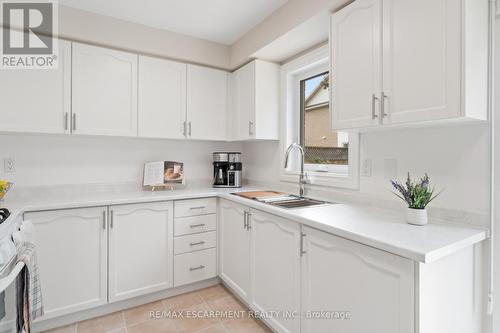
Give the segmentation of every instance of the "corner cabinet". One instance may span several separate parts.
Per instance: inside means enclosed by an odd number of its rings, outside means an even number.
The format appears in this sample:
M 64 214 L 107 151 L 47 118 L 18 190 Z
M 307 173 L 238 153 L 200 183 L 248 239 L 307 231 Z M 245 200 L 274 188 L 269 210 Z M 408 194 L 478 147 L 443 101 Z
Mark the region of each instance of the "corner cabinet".
M 225 71 L 199 66 L 187 64 L 187 96 L 186 137 L 191 139 L 206 140 L 223 141 L 227 139 L 226 130 L 227 106 L 228 102 L 228 73 Z
M 230 95 L 231 95 L 228 132 L 230 140 L 240 141 L 256 139 L 265 140 L 279 140 L 279 108 L 280 90 L 279 86 L 280 74 L 280 68 L 278 64 L 258 60 L 254 60 L 231 74 L 230 83 Z
M 311 315 L 302 321 L 302 332 L 332 332 L 355 333 L 361 332 L 384 333 L 414 333 L 414 265 L 412 261 L 307 227 L 303 226 L 304 240 L 304 252 L 302 266 L 302 311 Z M 321 317 L 325 313 L 333 318 Z
M 69 119 L 71 111 L 71 43 L 63 40 L 58 40 L 58 68 L 47 70 L 2 70 L 0 77 L 0 99 L 1 103 L 0 112 L 0 131 L 13 132 L 28 132 L 70 134 Z
M 109 301 L 113 302 L 170 288 L 173 284 L 173 202 L 160 202 L 156 203 L 133 204 L 113 206 L 109 206 Z
M 96 307 L 107 303 L 107 244 L 106 207 L 73 209 L 28 213 L 24 214 L 24 219 L 32 222 L 34 226 L 35 244 L 37 248 L 37 256 L 43 295 L 45 313 L 42 319 L 47 319 Z
M 249 300 L 250 296 L 250 234 L 247 228 L 247 207 L 225 200 L 220 200 L 218 212 L 219 224 L 218 231 L 219 229 L 219 274 L 222 280 L 236 293 L 244 300 Z
M 143 56 L 139 56 L 138 101 L 138 137 L 181 139 L 185 138 L 186 106 L 186 64 L 167 60 Z
M 331 126 L 333 130 L 359 129 L 404 124 L 415 124 L 441 120 L 487 120 L 488 24 L 488 0 L 425 0 L 421 1 L 401 0 L 357 0 L 332 15 L 330 36 L 331 54 L 331 73 L 333 80 L 331 92 Z
M 72 133 L 79 134 L 125 136 L 137 136 L 137 55 L 135 54 L 77 43 L 73 43 L 72 60 Z
M 252 209 L 248 215 L 248 226 L 251 240 L 250 249 L 250 268 L 251 294 L 250 303 L 252 308 L 263 313 L 270 313 L 274 311 L 282 311 L 282 315 L 269 319 L 268 324 L 278 332 L 300 332 L 300 318 L 293 315 L 300 312 L 300 265 L 301 261 L 300 252 L 300 225 L 274 215 L 258 211 Z

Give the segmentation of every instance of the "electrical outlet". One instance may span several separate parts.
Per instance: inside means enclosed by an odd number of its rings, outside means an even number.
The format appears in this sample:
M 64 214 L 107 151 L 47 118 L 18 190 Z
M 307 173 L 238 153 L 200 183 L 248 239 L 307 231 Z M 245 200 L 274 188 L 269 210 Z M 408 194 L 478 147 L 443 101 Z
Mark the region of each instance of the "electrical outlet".
M 362 165 L 362 176 L 367 177 L 371 177 L 372 175 L 372 159 L 364 159 Z
M 4 173 L 15 173 L 15 162 L 14 158 L 4 158 Z
M 385 159 L 384 162 L 384 177 L 387 179 L 393 179 L 397 178 L 397 159 Z

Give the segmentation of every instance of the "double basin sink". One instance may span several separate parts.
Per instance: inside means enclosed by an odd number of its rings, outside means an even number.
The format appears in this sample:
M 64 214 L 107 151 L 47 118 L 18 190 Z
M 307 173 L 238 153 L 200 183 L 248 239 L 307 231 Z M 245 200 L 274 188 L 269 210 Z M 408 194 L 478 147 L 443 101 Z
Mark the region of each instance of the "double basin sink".
M 235 195 L 267 204 L 278 207 L 287 209 L 311 207 L 314 206 L 328 204 L 332 204 L 327 202 L 299 196 L 288 194 L 271 191 L 259 192 L 246 192 L 232 193 Z M 270 195 L 266 195 L 267 192 Z

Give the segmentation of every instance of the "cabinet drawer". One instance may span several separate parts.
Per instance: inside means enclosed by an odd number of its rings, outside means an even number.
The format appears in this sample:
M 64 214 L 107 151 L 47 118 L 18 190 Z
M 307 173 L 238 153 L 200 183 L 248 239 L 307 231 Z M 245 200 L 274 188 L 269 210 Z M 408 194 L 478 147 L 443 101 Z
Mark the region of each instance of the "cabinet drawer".
M 217 239 L 215 230 L 210 232 L 201 233 L 176 237 L 174 240 L 174 251 L 175 255 L 189 252 L 211 248 L 216 247 L 216 241 Z
M 201 199 L 183 200 L 175 201 L 175 207 L 174 211 L 175 217 L 185 217 L 216 213 L 216 198 L 203 198 Z
M 174 235 L 177 236 L 185 235 L 203 232 L 216 230 L 216 214 L 209 214 L 211 215 L 193 216 L 195 217 L 176 218 L 174 221 Z
M 200 251 L 177 255 L 174 258 L 174 287 L 211 278 L 216 276 L 216 249 L 214 248 Z

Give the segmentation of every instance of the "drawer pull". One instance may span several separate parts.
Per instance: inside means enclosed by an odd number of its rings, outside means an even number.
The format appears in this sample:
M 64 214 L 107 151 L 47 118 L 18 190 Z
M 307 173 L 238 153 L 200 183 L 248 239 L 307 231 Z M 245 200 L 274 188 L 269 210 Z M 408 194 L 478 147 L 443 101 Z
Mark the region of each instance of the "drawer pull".
M 202 227 L 206 225 L 205 223 L 200 223 L 202 224 L 198 224 L 190 225 L 190 228 L 193 228 Z
M 190 271 L 201 270 L 199 269 L 203 269 L 206 267 L 203 265 L 201 265 L 197 267 L 192 267 L 191 266 Z
M 190 210 L 204 209 L 207 207 L 205 206 L 198 206 L 194 207 L 190 207 Z
M 190 243 L 190 246 L 194 246 L 201 245 L 205 244 L 205 241 L 199 241 L 201 242 Z

